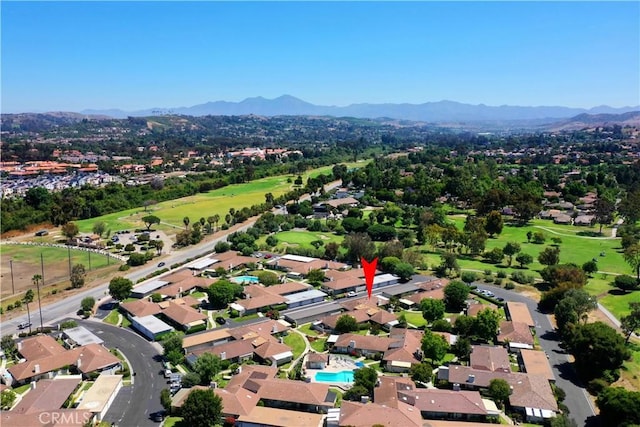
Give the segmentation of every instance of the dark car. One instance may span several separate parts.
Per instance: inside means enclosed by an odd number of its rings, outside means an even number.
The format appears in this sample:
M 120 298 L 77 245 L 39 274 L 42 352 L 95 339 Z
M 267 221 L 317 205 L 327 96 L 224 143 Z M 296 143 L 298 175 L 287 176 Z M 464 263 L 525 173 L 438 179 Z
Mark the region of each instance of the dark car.
M 150 414 L 150 417 L 152 421 L 157 422 L 161 422 L 165 419 L 166 415 L 166 411 L 162 410 Z
M 222 325 L 226 324 L 226 319 L 220 316 L 215 319 L 218 324 Z
M 162 267 L 165 266 L 165 262 L 160 262 L 158 265 L 158 267 Z

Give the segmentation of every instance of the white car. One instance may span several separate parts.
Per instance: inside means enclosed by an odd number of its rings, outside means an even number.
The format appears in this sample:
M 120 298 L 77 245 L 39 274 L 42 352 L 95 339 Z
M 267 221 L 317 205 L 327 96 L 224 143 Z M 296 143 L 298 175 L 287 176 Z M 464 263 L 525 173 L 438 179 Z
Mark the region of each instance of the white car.
M 357 295 L 358 294 L 354 291 L 351 291 L 347 293 L 347 297 L 353 297 Z

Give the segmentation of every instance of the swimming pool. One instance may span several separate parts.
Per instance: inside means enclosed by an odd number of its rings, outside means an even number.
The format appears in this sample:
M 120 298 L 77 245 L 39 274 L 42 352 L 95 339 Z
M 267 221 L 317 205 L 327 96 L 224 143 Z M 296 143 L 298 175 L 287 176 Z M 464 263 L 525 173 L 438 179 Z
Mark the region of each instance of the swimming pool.
M 352 383 L 354 380 L 354 375 L 353 371 L 349 370 L 334 372 L 329 372 L 323 371 L 315 373 L 315 380 L 318 382 L 326 382 L 337 383 L 335 382 Z
M 355 365 L 361 368 L 365 366 L 364 362 L 360 361 L 356 361 L 358 362 L 355 362 Z
M 230 279 L 232 282 L 240 284 L 245 283 L 259 283 L 259 278 L 255 276 L 238 276 Z

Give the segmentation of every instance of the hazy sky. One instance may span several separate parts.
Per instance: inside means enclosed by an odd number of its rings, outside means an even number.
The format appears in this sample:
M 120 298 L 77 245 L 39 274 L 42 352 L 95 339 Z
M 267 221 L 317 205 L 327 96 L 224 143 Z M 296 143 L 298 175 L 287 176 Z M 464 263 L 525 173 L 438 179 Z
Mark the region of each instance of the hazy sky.
M 640 2 L 544 2 L 540 3 L 474 2 L 343 3 L 245 2 L 104 2 L 1 2 L 1 102 L 2 112 L 47 111 L 79 111 L 86 108 L 118 108 L 129 110 L 157 107 L 175 108 L 217 100 L 238 101 L 252 96 L 276 97 L 286 93 L 316 104 L 337 105 L 364 102 L 420 103 L 445 99 L 473 104 L 502 105 L 626 106 L 640 104 Z

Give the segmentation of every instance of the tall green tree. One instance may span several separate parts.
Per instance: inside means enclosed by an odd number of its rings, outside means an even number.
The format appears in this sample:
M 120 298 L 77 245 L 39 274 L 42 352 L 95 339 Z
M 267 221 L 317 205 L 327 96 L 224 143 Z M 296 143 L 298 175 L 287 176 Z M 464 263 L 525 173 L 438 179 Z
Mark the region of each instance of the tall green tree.
M 84 264 L 75 264 L 72 268 L 70 279 L 71 284 L 73 288 L 80 288 L 85 285 L 86 270 Z
M 112 298 L 117 301 L 122 301 L 129 297 L 132 291 L 133 287 L 133 283 L 129 279 L 122 277 L 118 276 L 111 279 L 109 286 L 109 293 Z
M 640 392 L 628 390 L 621 387 L 606 387 L 597 397 L 596 403 L 600 411 L 599 415 L 602 425 L 622 427 L 625 426 L 632 426 L 640 424 Z
M 22 302 L 26 305 L 28 314 L 29 332 L 31 333 L 30 309 L 29 305 L 34 299 L 34 293 L 32 289 L 28 289 L 24 296 L 22 300 Z
M 440 335 L 434 333 L 427 329 L 423 337 L 421 344 L 421 348 L 423 352 L 425 358 L 430 359 L 433 363 L 438 363 L 443 360 L 446 354 L 449 349 L 449 345 L 445 339 L 445 338 Z
M 191 427 L 213 427 L 219 424 L 222 411 L 222 399 L 214 393 L 213 389 L 198 390 L 192 390 L 182 406 L 181 411 L 184 423 Z
M 193 370 L 200 376 L 202 385 L 208 385 L 213 378 L 220 372 L 221 368 L 221 361 L 220 357 L 210 353 L 202 353 L 197 359 L 194 365 Z
M 624 250 L 623 256 L 624 260 L 628 263 L 636 274 L 637 281 L 640 281 L 640 244 L 635 244 L 631 246 Z
M 504 248 L 503 247 L 503 252 L 508 258 L 508 266 L 510 267 L 512 263 L 513 256 L 517 254 L 521 251 L 521 247 L 519 243 L 515 242 L 507 242 Z
M 494 340 L 497 334 L 500 321 L 501 318 L 498 312 L 489 308 L 487 308 L 480 311 L 475 318 L 473 332 L 476 337 L 484 341 L 491 342 Z
M 154 215 L 148 215 L 141 218 L 141 219 L 145 224 L 147 230 L 151 230 L 150 229 L 153 224 L 159 224 L 161 220 L 160 219 L 160 218 Z
M 347 333 L 359 330 L 358 329 L 358 325 L 356 319 L 350 315 L 346 314 L 339 317 L 336 323 L 335 331 L 342 333 Z
M 106 230 L 106 223 L 103 221 L 97 221 L 93 224 L 92 229 L 93 233 L 101 237 L 103 237 L 102 236 Z
M 161 343 L 163 350 L 164 357 L 170 362 L 175 365 L 176 365 L 182 362 L 184 358 L 183 345 L 183 337 L 181 333 L 177 332 L 171 332 L 164 336 Z
M 423 318 L 429 323 L 442 318 L 445 312 L 445 304 L 443 300 L 427 298 L 420 301 L 420 309 L 422 312 Z
M 491 211 L 488 215 L 485 221 L 485 229 L 491 238 L 496 234 L 501 234 L 503 227 L 503 221 L 501 213 L 498 211 Z
M 553 265 L 557 265 L 559 262 L 560 252 L 560 248 L 556 247 L 548 247 L 539 253 L 538 260 L 541 264 L 550 266 Z
M 628 315 L 621 318 L 621 328 L 625 335 L 625 342 L 628 343 L 632 334 L 640 332 L 640 302 L 629 302 L 630 313 Z
M 446 285 L 444 291 L 445 299 L 445 303 L 448 308 L 453 311 L 458 311 L 463 309 L 467 298 L 469 293 L 469 287 L 464 283 L 460 281 L 453 281 Z
M 498 405 L 502 408 L 508 400 L 511 393 L 511 389 L 509 384 L 503 379 L 499 378 L 495 378 L 490 381 L 488 389 L 489 394 Z
M 212 284 L 207 290 L 209 303 L 214 307 L 219 308 L 224 308 L 238 297 L 242 295 L 243 290 L 242 286 L 225 279 L 221 279 Z
M 171 395 L 170 390 L 165 388 L 161 390 L 160 397 L 160 402 L 165 411 L 169 414 L 171 413 L 171 407 L 172 399 Z

